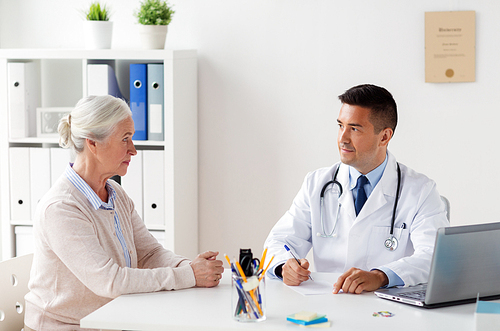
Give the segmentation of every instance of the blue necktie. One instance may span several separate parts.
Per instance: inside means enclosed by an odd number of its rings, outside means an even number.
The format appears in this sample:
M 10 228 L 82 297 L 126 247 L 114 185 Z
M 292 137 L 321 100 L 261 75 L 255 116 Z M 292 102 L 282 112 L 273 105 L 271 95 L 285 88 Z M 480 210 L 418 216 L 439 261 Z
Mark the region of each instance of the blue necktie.
M 358 215 L 363 206 L 367 199 L 367 196 L 364 187 L 369 182 L 365 175 L 362 175 L 358 177 L 357 184 L 357 195 L 356 199 L 355 204 L 356 215 Z

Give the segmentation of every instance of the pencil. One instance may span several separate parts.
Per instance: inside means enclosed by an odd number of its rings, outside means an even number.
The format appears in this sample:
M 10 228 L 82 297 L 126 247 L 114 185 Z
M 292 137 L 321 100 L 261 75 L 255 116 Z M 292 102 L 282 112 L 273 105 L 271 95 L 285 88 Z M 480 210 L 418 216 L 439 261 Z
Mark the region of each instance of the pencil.
M 229 265 L 229 267 L 231 267 L 231 263 L 229 258 L 226 253 L 225 255 L 224 253 L 224 256 L 226 259 Z
M 259 279 L 259 281 L 261 281 L 268 269 L 270 265 L 274 258 L 274 255 L 273 255 L 270 260 L 267 266 L 266 267 L 263 271 Z
M 267 247 L 266 247 L 263 252 L 259 265 L 258 271 L 262 269 L 263 269 L 264 264 L 267 252 Z
M 237 261 L 235 262 L 237 269 L 238 267 L 238 270 L 240 274 L 240 275 L 245 283 L 247 282 L 247 279 L 245 273 L 244 273 L 242 268 L 239 262 Z

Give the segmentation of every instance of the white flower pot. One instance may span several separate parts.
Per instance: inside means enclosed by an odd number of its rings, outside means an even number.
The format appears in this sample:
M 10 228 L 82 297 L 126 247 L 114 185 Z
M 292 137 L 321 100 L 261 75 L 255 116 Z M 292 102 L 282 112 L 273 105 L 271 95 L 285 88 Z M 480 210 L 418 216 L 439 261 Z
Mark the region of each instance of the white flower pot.
M 168 29 L 168 25 L 143 25 L 139 24 L 139 32 L 142 45 L 144 49 L 163 49 L 165 45 L 166 37 Z
M 84 30 L 85 49 L 111 49 L 112 34 L 113 22 L 109 21 L 85 21 L 83 26 Z

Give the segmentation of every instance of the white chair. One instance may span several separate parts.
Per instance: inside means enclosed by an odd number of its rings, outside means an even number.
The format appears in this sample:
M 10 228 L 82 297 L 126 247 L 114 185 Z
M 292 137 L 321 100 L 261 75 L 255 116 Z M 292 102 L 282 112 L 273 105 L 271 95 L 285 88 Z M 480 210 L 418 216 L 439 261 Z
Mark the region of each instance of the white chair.
M 447 213 L 447 215 L 446 215 L 449 222 L 450 222 L 450 203 L 448 199 L 446 197 L 442 196 L 441 195 L 441 199 L 445 205 Z
M 25 302 L 24 297 L 28 292 L 28 284 L 33 257 L 33 253 L 22 256 L 13 258 L 0 263 L 0 331 L 15 331 L 24 329 L 24 318 Z

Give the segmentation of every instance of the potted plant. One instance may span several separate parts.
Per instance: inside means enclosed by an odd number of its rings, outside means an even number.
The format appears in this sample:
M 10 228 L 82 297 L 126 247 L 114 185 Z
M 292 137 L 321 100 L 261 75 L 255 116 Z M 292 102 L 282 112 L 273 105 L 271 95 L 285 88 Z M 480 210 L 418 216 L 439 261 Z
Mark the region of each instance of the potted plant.
M 111 48 L 112 32 L 113 22 L 109 21 L 109 12 L 106 5 L 102 5 L 98 1 L 91 3 L 90 7 L 84 12 L 86 21 L 84 23 L 84 29 L 85 47 L 88 49 L 107 49 Z
M 138 20 L 142 43 L 145 49 L 163 49 L 165 44 L 166 36 L 168 28 L 168 24 L 170 23 L 175 12 L 168 4 L 167 1 L 161 0 L 144 0 L 141 4 L 139 11 L 134 14 Z

